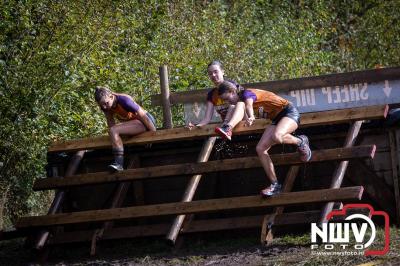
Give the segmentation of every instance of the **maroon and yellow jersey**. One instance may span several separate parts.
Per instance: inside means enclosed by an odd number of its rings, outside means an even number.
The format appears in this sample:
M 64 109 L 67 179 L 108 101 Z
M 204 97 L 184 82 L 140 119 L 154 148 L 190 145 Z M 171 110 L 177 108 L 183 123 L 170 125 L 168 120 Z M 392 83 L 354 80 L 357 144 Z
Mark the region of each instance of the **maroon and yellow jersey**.
M 289 101 L 271 92 L 263 90 L 255 89 L 247 89 L 239 93 L 239 97 L 240 101 L 244 101 L 250 98 L 253 99 L 253 105 L 254 115 L 259 118 L 263 118 L 274 119 L 289 103 Z
M 130 97 L 123 95 L 116 95 L 116 100 L 117 102 L 115 107 L 108 110 L 111 114 L 119 120 L 122 121 L 126 121 L 130 120 L 139 119 L 137 113 L 140 107 L 137 103 L 133 101 Z
M 221 98 L 218 92 L 218 88 L 214 88 L 208 92 L 207 97 L 207 101 L 211 102 L 214 106 L 215 109 L 220 116 L 221 116 L 222 120 L 224 120 L 228 111 L 230 104 L 222 99 Z M 238 91 L 244 90 L 238 83 L 232 80 L 226 80 L 228 81 L 235 85 L 237 87 Z

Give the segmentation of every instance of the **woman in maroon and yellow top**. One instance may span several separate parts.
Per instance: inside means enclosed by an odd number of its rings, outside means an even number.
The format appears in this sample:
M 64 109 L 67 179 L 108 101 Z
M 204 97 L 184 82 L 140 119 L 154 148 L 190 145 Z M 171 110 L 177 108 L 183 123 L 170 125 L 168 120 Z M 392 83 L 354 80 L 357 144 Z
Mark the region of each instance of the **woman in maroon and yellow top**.
M 110 141 L 111 139 L 114 158 L 114 162 L 109 166 L 110 170 L 117 171 L 123 170 L 124 152 L 123 144 L 120 135 L 136 135 L 146 131 L 156 131 L 155 121 L 152 115 L 146 111 L 133 100 L 131 96 L 124 94 L 115 93 L 106 87 L 97 86 L 95 90 L 95 99 L 99 106 L 105 114 L 109 131 Z M 121 123 L 114 122 L 116 117 Z
M 292 133 L 297 129 L 300 122 L 300 115 L 296 107 L 291 103 L 285 99 L 271 92 L 257 89 L 247 89 L 238 93 L 233 83 L 224 82 L 219 85 L 219 93 L 221 98 L 233 104 L 236 104 L 234 112 L 230 121 L 225 125 L 216 128 L 216 132 L 225 138 L 230 140 L 232 134 L 232 130 L 242 119 L 245 112 L 247 114 L 246 125 L 251 126 L 255 119 L 255 115 L 259 118 L 267 118 L 272 121 L 271 125 L 267 127 L 260 140 L 256 148 L 257 153 L 261 163 L 271 183 L 271 186 L 261 191 L 262 196 L 266 197 L 275 195 L 279 193 L 282 186 L 278 183 L 273 164 L 268 153 L 269 149 L 276 144 L 290 144 L 297 145 L 301 160 L 305 162 L 310 161 L 311 155 L 308 139 L 305 135 L 293 136 Z
M 225 122 L 229 121 L 234 109 L 234 105 L 232 105 L 221 98 L 218 92 L 218 87 L 224 80 L 224 70 L 221 62 L 216 60 L 210 63 L 207 68 L 207 72 L 210 79 L 213 83 L 216 86 L 208 92 L 206 97 L 207 102 L 205 114 L 204 118 L 198 123 L 196 125 L 189 123 L 187 127 L 190 129 L 194 128 L 194 126 L 200 127 L 206 125 L 211 121 L 213 114 L 214 110 L 220 115 L 222 120 Z M 245 90 L 238 83 L 232 80 L 227 80 L 236 86 L 237 90 Z

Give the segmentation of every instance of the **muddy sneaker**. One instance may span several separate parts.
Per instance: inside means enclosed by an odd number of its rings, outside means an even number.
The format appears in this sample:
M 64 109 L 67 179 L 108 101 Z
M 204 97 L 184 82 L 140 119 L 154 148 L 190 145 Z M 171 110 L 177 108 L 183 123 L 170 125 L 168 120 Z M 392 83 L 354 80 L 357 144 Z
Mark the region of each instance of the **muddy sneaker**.
M 215 132 L 220 135 L 223 139 L 226 139 L 231 140 L 232 133 L 232 129 L 231 126 L 227 125 L 222 125 L 224 126 L 218 127 L 215 128 Z
M 112 172 L 118 172 L 123 171 L 123 166 L 120 164 L 116 162 L 114 162 L 108 166 L 108 169 Z
M 308 137 L 304 135 L 301 135 L 297 137 L 301 140 L 301 143 L 299 144 L 297 149 L 300 155 L 300 160 L 303 162 L 308 162 L 311 158 L 312 154 L 311 150 L 309 146 L 309 142 Z
M 281 191 L 281 186 L 278 182 L 274 182 L 276 183 L 272 183 L 268 188 L 263 189 L 260 193 L 262 197 L 270 197 L 279 194 Z

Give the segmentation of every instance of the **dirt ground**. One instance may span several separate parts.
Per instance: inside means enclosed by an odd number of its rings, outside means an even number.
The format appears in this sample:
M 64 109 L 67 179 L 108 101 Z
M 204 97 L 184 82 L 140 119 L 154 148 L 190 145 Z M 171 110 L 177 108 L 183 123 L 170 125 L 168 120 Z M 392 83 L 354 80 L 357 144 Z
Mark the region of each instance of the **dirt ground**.
M 52 248 L 48 260 L 44 265 L 73 265 L 77 266 L 90 265 L 193 265 L 328 265 L 400 265 L 400 229 L 392 228 L 391 237 L 390 252 L 384 256 L 368 257 L 357 255 L 353 256 L 321 255 L 312 254 L 310 247 L 310 237 L 308 233 L 302 234 L 281 236 L 275 240 L 275 244 L 270 247 L 265 247 L 259 244 L 259 234 L 255 232 L 245 232 L 235 233 L 229 232 L 206 235 L 185 236 L 180 249 L 172 248 L 159 238 L 100 242 L 97 248 L 97 256 L 89 256 L 90 243 L 76 244 Z M 0 265 L 35 265 L 31 263 L 37 255 L 33 252 L 23 248 L 23 239 L 0 242 Z

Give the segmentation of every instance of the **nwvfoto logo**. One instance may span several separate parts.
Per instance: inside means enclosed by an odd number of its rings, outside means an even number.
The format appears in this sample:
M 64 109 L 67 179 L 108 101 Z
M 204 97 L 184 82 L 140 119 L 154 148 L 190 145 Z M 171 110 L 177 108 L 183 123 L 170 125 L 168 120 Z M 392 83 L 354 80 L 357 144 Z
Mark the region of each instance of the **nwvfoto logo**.
M 342 250 L 353 248 L 358 251 L 364 251 L 364 256 L 377 255 L 385 255 L 389 250 L 390 233 L 389 222 L 389 217 L 387 213 L 383 211 L 375 211 L 371 205 L 367 204 L 347 204 L 340 210 L 330 212 L 326 217 L 327 223 L 323 223 L 320 229 L 315 222 L 311 224 L 311 249 L 313 250 L 322 248 L 325 250 L 331 250 L 338 246 Z M 376 237 L 376 227 L 371 218 L 373 216 L 382 216 L 385 223 L 385 233 L 384 246 L 382 250 L 368 249 L 374 242 Z M 359 210 L 364 209 L 368 211 L 368 216 L 361 213 L 352 214 L 346 217 L 344 221 L 335 222 L 331 220 L 336 217 L 344 217 L 349 209 L 355 209 Z M 352 236 L 357 244 L 350 246 L 350 237 Z M 370 235 L 366 234 L 366 233 L 369 228 Z

